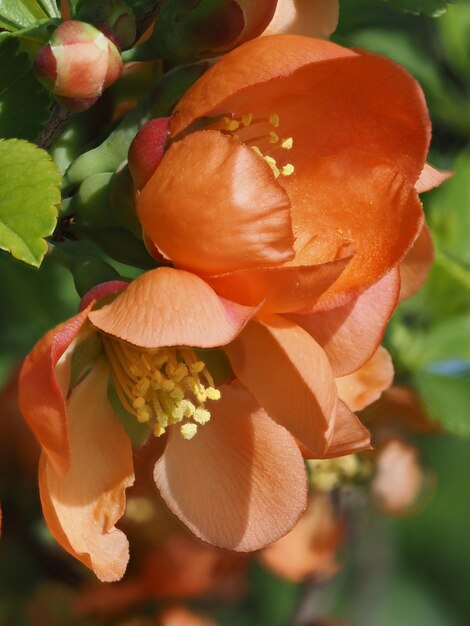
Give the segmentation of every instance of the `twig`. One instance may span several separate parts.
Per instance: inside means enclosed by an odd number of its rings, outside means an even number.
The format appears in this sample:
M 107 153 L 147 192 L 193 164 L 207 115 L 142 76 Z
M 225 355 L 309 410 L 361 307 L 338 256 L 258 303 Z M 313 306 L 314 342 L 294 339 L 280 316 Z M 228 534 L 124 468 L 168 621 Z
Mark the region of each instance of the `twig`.
M 75 112 L 68 111 L 55 102 L 53 102 L 51 106 L 51 115 L 48 121 L 38 137 L 36 141 L 37 145 L 42 148 L 47 149 L 60 137 L 74 117 L 77 116 Z

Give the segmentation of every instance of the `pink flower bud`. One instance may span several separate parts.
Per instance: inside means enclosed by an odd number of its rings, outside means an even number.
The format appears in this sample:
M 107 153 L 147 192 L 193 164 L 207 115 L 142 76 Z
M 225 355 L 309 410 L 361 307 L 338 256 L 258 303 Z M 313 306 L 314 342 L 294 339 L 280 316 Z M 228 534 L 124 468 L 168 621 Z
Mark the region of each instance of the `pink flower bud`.
M 57 98 L 65 107 L 74 110 L 84 110 L 88 108 L 94 103 L 104 90 L 118 79 L 122 71 L 122 61 L 119 51 L 112 41 L 101 32 L 89 24 L 77 21 L 70 20 L 62 23 L 56 30 L 52 36 L 49 44 L 42 48 L 35 59 L 35 72 L 37 77 Z

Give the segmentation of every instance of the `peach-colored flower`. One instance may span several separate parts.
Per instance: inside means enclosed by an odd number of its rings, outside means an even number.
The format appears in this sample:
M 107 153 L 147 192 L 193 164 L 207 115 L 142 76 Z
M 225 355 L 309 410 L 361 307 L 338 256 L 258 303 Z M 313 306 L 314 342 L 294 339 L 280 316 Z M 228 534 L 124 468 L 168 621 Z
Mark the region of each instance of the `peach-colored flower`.
M 20 404 L 24 416 L 43 448 L 39 479 L 43 511 L 50 530 L 63 547 L 95 571 L 100 580 L 119 580 L 128 561 L 128 543 L 123 533 L 114 526 L 124 511 L 124 493 L 134 480 L 131 444 L 107 397 L 110 374 L 123 405 L 140 421 L 149 424 L 156 436 L 168 432 L 165 448 L 154 469 L 154 479 L 167 504 L 197 535 L 214 544 L 244 551 L 256 549 L 284 535 L 295 523 L 306 504 L 306 472 L 295 438 L 266 413 L 247 390 L 239 385 L 223 385 L 216 390 L 201 355 L 196 357 L 193 348 L 210 349 L 223 345 L 227 349 L 255 310 L 220 298 L 205 282 L 193 274 L 169 268 L 160 268 L 147 273 L 129 285 L 113 302 L 93 311 L 91 303 L 71 320 L 47 334 L 26 358 L 20 377 Z M 103 348 L 89 374 L 71 381 L 75 352 L 94 333 Z M 304 390 L 304 380 L 298 380 L 300 402 L 304 404 L 302 416 L 306 423 L 315 422 L 319 413 L 310 390 Z M 101 296 L 124 285 L 111 283 L 95 292 Z M 326 389 L 326 403 L 336 401 L 330 388 Z M 322 428 L 314 424 L 305 427 L 313 432 Z M 288 383 L 288 388 L 296 387 L 296 380 Z M 288 376 L 287 363 L 280 366 Z M 284 424 L 291 427 L 289 415 Z

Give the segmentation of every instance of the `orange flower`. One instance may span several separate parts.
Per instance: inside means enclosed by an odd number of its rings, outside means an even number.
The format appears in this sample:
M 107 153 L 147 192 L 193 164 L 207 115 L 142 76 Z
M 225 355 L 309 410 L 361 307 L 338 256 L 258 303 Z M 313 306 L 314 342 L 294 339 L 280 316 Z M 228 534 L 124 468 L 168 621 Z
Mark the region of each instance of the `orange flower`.
M 423 227 L 423 213 L 415 187 L 422 171 L 429 183 L 429 166 L 424 167 L 431 127 L 421 91 L 415 80 L 396 64 L 380 56 L 347 50 L 329 42 L 288 35 L 256 39 L 219 60 L 184 96 L 170 121 L 168 150 L 144 127 L 130 151 L 130 166 L 140 191 L 137 210 L 148 240 L 175 266 L 197 273 L 222 296 L 245 305 L 262 305 L 255 318 L 226 350 L 235 373 L 276 420 L 278 415 L 313 456 L 337 455 L 364 448 L 369 440 L 366 432 L 342 403 L 332 408 L 332 376 L 343 377 L 354 373 L 375 354 L 400 292 L 399 267 Z M 308 421 L 294 386 L 285 384 L 286 372 L 293 368 L 305 387 L 316 392 L 307 401 L 320 408 L 321 417 Z M 416 284 L 424 274 L 433 252 L 424 254 L 420 272 L 408 272 Z M 261 367 L 266 358 L 286 365 L 284 370 Z M 348 439 L 337 439 L 341 423 L 350 429 Z M 148 161 L 152 146 L 158 144 L 158 158 Z
M 275 12 L 272 20 L 262 35 L 271 35 L 281 33 L 292 33 L 327 39 L 335 30 L 338 22 L 339 10 L 339 4 L 338 0 L 278 0 Z
M 254 550 L 282 536 L 294 525 L 306 504 L 306 472 L 296 440 L 263 410 L 248 391 L 236 383 L 215 388 L 202 353 L 197 356 L 193 348 L 209 349 L 229 345 L 256 310 L 220 298 L 205 282 L 193 274 L 170 268 L 157 268 L 134 281 L 110 303 L 94 311 L 89 298 L 106 296 L 127 284 L 107 283 L 85 299 L 86 308 L 72 319 L 48 333 L 25 359 L 20 376 L 20 407 L 43 449 L 39 472 L 40 492 L 46 523 L 61 545 L 95 572 L 102 581 L 113 581 L 122 577 L 128 560 L 128 542 L 123 533 L 114 526 L 124 511 L 125 491 L 134 481 L 131 444 L 107 396 L 110 377 L 125 408 L 140 422 L 148 424 L 156 436 L 167 432 L 164 451 L 154 467 L 154 480 L 166 502 L 196 535 L 216 545 L 243 551 Z M 304 381 L 297 381 L 305 419 L 313 423 L 320 409 L 305 400 Z M 94 363 L 79 361 L 93 342 L 95 349 Z M 335 399 L 328 385 L 324 404 L 331 413 Z M 279 366 L 288 376 L 287 362 Z

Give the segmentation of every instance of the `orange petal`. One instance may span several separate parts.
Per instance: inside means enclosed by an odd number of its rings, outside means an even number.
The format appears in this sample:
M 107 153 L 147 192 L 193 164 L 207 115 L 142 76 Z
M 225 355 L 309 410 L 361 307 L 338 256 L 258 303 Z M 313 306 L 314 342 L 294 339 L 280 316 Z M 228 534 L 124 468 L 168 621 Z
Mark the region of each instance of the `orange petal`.
M 322 458 L 333 458 L 371 449 L 370 440 L 370 433 L 362 424 L 358 418 L 347 406 L 344 402 L 339 401 L 332 440 L 328 449 Z
M 190 346 L 206 348 L 223 345 L 234 339 L 257 309 L 248 307 L 219 298 L 215 293 L 204 281 L 193 274 L 179 270 L 161 267 L 147 272 L 134 281 L 111 303 L 103 308 L 90 313 L 89 319 L 97 328 L 104 332 L 144 348 L 154 348 L 166 346 Z
M 295 324 L 281 317 L 271 316 L 249 323 L 237 339 L 225 348 L 235 374 L 252 393 L 272 418 L 285 427 L 303 444 L 316 455 L 321 455 L 328 445 L 332 435 L 333 423 L 337 400 L 337 395 L 331 368 L 323 350 L 305 331 Z
M 107 401 L 108 372 L 104 362 L 99 362 L 92 372 L 73 390 L 68 402 L 69 429 L 71 450 L 71 461 L 69 471 L 63 475 L 58 474 L 43 454 L 41 460 L 39 478 L 41 500 L 45 519 L 51 532 L 62 547 L 94 571 L 99 579 L 108 582 L 118 580 L 123 576 L 129 557 L 127 540 L 124 534 L 114 526 L 124 512 L 125 500 L 125 489 L 134 483 L 131 442 Z
M 166 608 L 159 614 L 158 621 L 158 626 L 218 626 L 218 623 L 214 621 L 210 618 L 204 615 L 197 614 L 183 606 L 172 606 Z
M 292 203 L 292 218 L 295 237 L 296 259 L 301 258 L 302 264 L 319 263 L 334 259 L 346 243 L 356 254 L 339 278 L 320 300 L 324 308 L 339 306 L 348 295 L 353 297 L 378 280 L 403 258 L 412 245 L 418 234 L 424 219 L 418 195 L 389 161 L 382 161 L 370 154 L 348 151 L 332 157 L 313 160 L 297 175 L 290 176 L 286 184 Z
M 399 266 L 401 285 L 399 301 L 402 301 L 414 295 L 425 283 L 431 266 L 434 260 L 434 248 L 430 230 L 428 226 L 424 224 L 418 237 L 410 250 Z
M 361 410 L 379 398 L 383 391 L 391 385 L 394 375 L 394 371 L 392 361 L 390 356 L 386 349 L 380 346 L 374 355 L 360 368 L 353 373 L 336 379 L 336 383 L 340 399 L 344 401 L 352 411 L 357 411 Z
M 170 147 L 150 180 L 140 194 L 137 203 L 137 212 L 145 232 L 159 249 L 179 267 L 200 273 L 215 274 L 250 267 L 276 265 L 293 258 L 293 241 L 288 196 L 276 180 L 270 166 L 249 148 L 217 131 L 209 130 L 192 133 Z
M 361 294 L 358 298 L 344 305 L 328 311 L 320 311 L 315 313 L 303 315 L 295 314 L 287 317 L 303 328 L 320 344 L 327 354 L 336 377 L 345 376 L 355 371 L 371 358 L 377 349 L 382 339 L 388 322 L 396 304 L 400 287 L 398 270 L 394 269 L 374 285 Z
M 293 527 L 306 505 L 306 474 L 301 454 L 294 440 L 285 429 L 273 422 L 245 389 L 222 386 L 220 401 L 210 403 L 211 421 L 199 429 L 195 437 L 189 441 L 184 440 L 176 429 L 171 430 L 166 450 L 155 466 L 154 478 L 158 488 L 171 510 L 199 537 L 215 545 L 240 551 L 256 550 L 279 538 Z
M 225 56 L 202 76 L 185 94 L 175 109 L 171 125 L 172 136 L 176 136 L 195 120 L 209 114 L 228 113 L 230 109 L 224 109 L 225 101 L 250 86 L 261 85 L 263 89 L 268 81 L 291 75 L 302 66 L 347 56 L 357 56 L 355 52 L 327 41 L 316 40 L 296 35 L 276 35 L 278 36 L 256 38 L 244 44 Z
M 336 559 L 336 553 L 344 539 L 344 526 L 335 513 L 329 494 L 318 492 L 310 495 L 307 510 L 293 529 L 285 536 L 260 552 L 260 561 L 278 576 L 299 584 L 308 577 L 314 576 L 316 580 L 324 580 L 337 572 L 339 568 Z
M 448 179 L 453 176 L 453 172 L 439 170 L 427 163 L 425 163 L 418 180 L 414 186 L 418 193 L 423 193 L 437 187 Z
M 218 294 L 229 299 L 245 305 L 255 306 L 262 302 L 262 312 L 267 313 L 280 313 L 296 311 L 315 302 L 324 291 L 335 282 L 352 258 L 348 257 L 330 263 L 308 266 L 285 266 L 273 268 L 255 268 L 207 277 L 204 278 Z
M 88 308 L 66 322 L 49 331 L 35 346 L 26 358 L 21 369 L 19 380 L 19 397 L 20 409 L 28 425 L 35 435 L 57 472 L 66 472 L 70 462 L 70 448 L 67 429 L 67 411 L 65 397 L 68 391 L 69 369 L 70 365 L 68 357 L 61 368 L 59 379 L 56 366 L 76 337 L 86 320 L 90 309 Z
M 292 33 L 322 39 L 327 39 L 335 30 L 338 24 L 339 12 L 339 4 L 338 0 L 278 0 L 275 14 L 267 29 L 263 33 L 263 35 L 272 35 L 280 33 Z
M 237 130 L 242 142 L 253 135 L 268 134 L 267 121 L 272 113 L 278 113 L 279 125 L 276 131 L 280 137 L 293 137 L 293 147 L 287 152 L 267 142 L 257 143 L 264 154 L 269 153 L 282 165 L 287 161 L 293 164 L 298 175 L 315 158 L 333 155 L 346 150 L 360 150 L 390 161 L 411 185 L 415 184 L 423 168 L 430 142 L 431 125 L 423 93 L 417 81 L 400 66 L 387 58 L 369 53 L 352 53 L 327 42 L 291 35 L 279 35 L 250 42 L 229 54 L 198 81 L 182 100 L 171 127 L 173 136 L 182 129 L 181 118 L 188 117 L 188 123 L 201 116 L 233 115 L 236 119 L 251 112 L 254 120 L 266 119 L 266 124 Z M 295 179 L 295 175 L 283 180 L 290 182 Z

